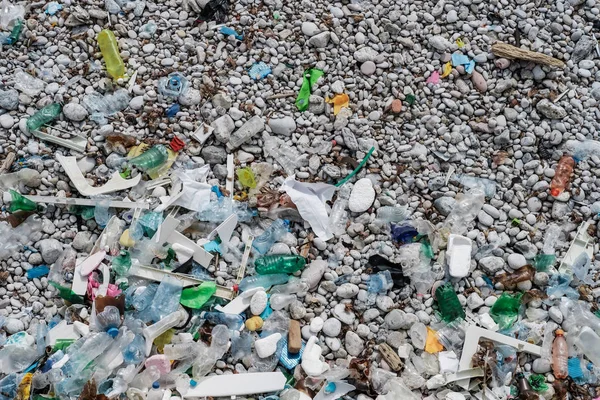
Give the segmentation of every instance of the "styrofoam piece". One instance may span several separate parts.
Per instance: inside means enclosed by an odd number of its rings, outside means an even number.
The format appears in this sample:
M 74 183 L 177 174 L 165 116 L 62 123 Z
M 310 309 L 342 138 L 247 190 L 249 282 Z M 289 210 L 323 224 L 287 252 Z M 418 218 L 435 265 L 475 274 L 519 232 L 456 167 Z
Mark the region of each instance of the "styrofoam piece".
M 76 157 L 69 156 L 68 157 L 57 154 L 56 158 L 62 166 L 71 181 L 80 194 L 84 196 L 92 196 L 124 190 L 135 186 L 140 182 L 142 175 L 140 174 L 131 179 L 124 179 L 117 170 L 108 181 L 104 185 L 96 187 L 91 186 L 83 175 L 77 163 Z
M 70 149 L 83 153 L 85 152 L 87 145 L 87 139 L 79 136 L 74 136 L 70 139 L 66 139 L 55 136 L 37 130 L 30 132 L 36 137 L 42 140 L 57 144 Z
M 260 393 L 267 393 L 280 391 L 284 388 L 286 381 L 286 377 L 280 371 L 275 372 L 249 373 L 241 374 L 215 375 L 206 377 L 197 381 L 197 385 L 186 392 L 183 396 L 184 398 L 197 397 L 206 397 L 210 396 L 214 397 L 223 396 L 237 396 L 250 395 Z
M 81 336 L 76 330 L 74 324 L 68 324 L 65 320 L 61 320 L 58 324 L 48 331 L 47 337 L 48 345 L 53 346 L 56 344 L 57 340 L 64 339 L 71 339 L 78 340 Z
M 130 275 L 146 279 L 160 282 L 168 275 L 176 278 L 180 280 L 184 287 L 197 286 L 203 283 L 203 281 L 184 274 L 175 273 L 150 267 L 142 266 L 136 266 L 131 268 Z M 215 296 L 230 300 L 233 299 L 233 290 L 216 284 L 216 291 Z
M 516 348 L 520 352 L 525 352 L 540 357 L 541 355 L 541 347 L 495 332 L 490 331 L 473 325 L 471 325 L 467 328 L 459 366 L 459 373 L 466 370 L 471 369 L 472 356 L 477 352 L 478 344 L 481 338 L 489 339 L 494 342 L 511 346 Z M 465 389 L 468 389 L 470 381 L 470 377 L 457 382 L 457 384 Z
M 57 204 L 68 205 L 95 206 L 98 204 L 98 200 L 81 198 L 73 198 L 59 197 L 47 196 L 25 195 L 26 198 L 37 203 Z M 106 201 L 106 206 L 114 208 L 133 209 L 137 208 L 144 209 L 149 209 L 149 204 L 144 202 L 136 202 L 112 200 L 107 202 Z
M 243 292 L 225 306 L 218 305 L 214 308 L 218 310 L 218 311 L 229 314 L 240 314 L 250 307 L 250 303 L 253 295 L 259 291 L 264 291 L 264 288 L 258 287 Z
M 177 244 L 186 248 L 193 250 L 193 260 L 205 267 L 209 266 L 213 256 L 193 241 L 175 230 L 179 224 L 181 222 L 169 214 L 165 219 L 159 228 L 159 231 L 157 232 L 158 242 L 161 243 Z M 187 260 L 179 260 L 183 262 Z
M 308 376 L 316 376 L 320 375 L 325 372 L 329 369 L 329 365 L 325 362 L 321 360 L 322 349 L 317 343 L 317 336 L 311 336 L 308 341 L 305 347 L 301 363 L 302 368 Z
M 238 222 L 238 218 L 236 214 L 232 214 L 208 235 L 208 241 L 215 239 L 218 235 L 221 241 L 221 243 L 228 244 L 234 231 L 236 227 Z
M 234 158 L 233 154 L 228 154 L 227 159 L 227 168 L 226 189 L 230 195 L 230 197 L 232 197 L 234 192 L 234 175 L 235 169 L 234 162 Z
M 593 259 L 594 249 L 594 239 L 588 234 L 589 222 L 584 222 L 579 228 L 576 235 L 562 261 L 559 268 L 560 273 L 569 275 L 573 275 L 573 272 L 571 268 L 573 263 L 581 253 L 586 252 L 591 260 Z
M 197 141 L 201 144 L 204 144 L 212 134 L 214 130 L 214 128 L 206 124 L 201 124 L 198 128 L 191 136 Z
M 470 268 L 472 245 L 471 239 L 460 235 L 450 234 L 449 237 L 446 254 L 448 259 L 449 273 L 453 278 L 462 278 L 468 276 Z
M 79 264 L 80 272 L 81 276 L 86 276 L 90 274 L 94 270 L 97 268 L 104 259 L 106 252 L 102 250 L 89 256 L 85 259 Z

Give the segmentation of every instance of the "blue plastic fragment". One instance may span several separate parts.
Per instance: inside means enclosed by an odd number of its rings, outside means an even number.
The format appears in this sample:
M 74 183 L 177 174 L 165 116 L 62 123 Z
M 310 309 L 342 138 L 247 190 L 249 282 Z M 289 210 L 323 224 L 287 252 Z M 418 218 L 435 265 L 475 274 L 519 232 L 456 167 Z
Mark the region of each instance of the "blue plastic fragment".
M 470 61 L 468 57 L 462 54 L 458 53 L 453 53 L 451 57 L 452 65 L 455 67 L 462 65 L 469 64 Z
M 576 383 L 580 383 L 584 379 L 584 375 L 583 371 L 581 367 L 581 361 L 579 358 L 573 357 L 575 358 L 569 358 L 568 361 L 568 371 L 569 377 L 571 377 Z
M 228 36 L 233 36 L 238 40 L 243 40 L 244 36 L 243 34 L 239 34 L 233 29 L 229 27 L 224 26 L 220 28 L 220 32 L 225 35 Z
M 301 348 L 297 354 L 292 354 L 287 351 L 288 345 L 288 339 L 285 335 L 281 340 L 283 347 L 280 357 L 280 362 L 286 369 L 291 370 L 293 369 L 300 363 L 304 349 L 305 349 L 305 344 L 303 340 Z
M 178 103 L 174 103 L 167 111 L 167 117 L 169 118 L 173 118 L 180 110 L 180 106 Z
M 259 80 L 264 78 L 272 72 L 271 68 L 266 64 L 263 62 L 259 62 L 252 65 L 252 67 L 248 70 L 250 77 L 254 79 L 255 80 Z
M 474 60 L 470 60 L 468 64 L 465 65 L 465 72 L 469 74 L 471 74 L 474 70 L 475 65 L 475 61 Z
M 49 267 L 46 265 L 41 265 L 37 267 L 35 267 L 27 271 L 27 275 L 28 279 L 41 278 L 39 277 L 45 276 L 49 274 Z
M 219 243 L 213 240 L 203 245 L 204 248 L 207 252 L 212 253 L 219 252 L 217 253 L 221 254 L 221 250 L 220 245 Z
M 62 5 L 56 2 L 50 2 L 48 4 L 45 12 L 50 15 L 54 15 L 63 8 Z

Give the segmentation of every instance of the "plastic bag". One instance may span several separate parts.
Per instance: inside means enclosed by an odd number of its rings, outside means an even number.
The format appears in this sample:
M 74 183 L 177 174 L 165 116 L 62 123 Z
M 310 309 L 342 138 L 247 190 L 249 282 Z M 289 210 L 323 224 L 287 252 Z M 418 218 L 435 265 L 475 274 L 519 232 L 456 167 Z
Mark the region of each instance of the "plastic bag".
M 499 326 L 501 330 L 509 328 L 517 321 L 522 293 L 511 295 L 504 292 L 499 299 L 495 302 L 490 311 L 490 314 L 492 318 Z
M 218 23 L 223 23 L 226 21 L 229 7 L 229 2 L 226 0 L 210 0 L 202 10 L 200 14 L 200 20 L 207 21 L 215 21 Z

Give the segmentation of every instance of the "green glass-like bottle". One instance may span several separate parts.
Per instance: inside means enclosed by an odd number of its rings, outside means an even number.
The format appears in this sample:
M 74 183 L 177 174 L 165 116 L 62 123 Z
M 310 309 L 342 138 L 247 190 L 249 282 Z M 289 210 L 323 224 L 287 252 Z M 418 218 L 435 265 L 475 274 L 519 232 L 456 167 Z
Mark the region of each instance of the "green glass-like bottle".
M 11 203 L 9 209 L 11 213 L 18 211 L 37 211 L 37 204 L 34 202 L 26 198 L 19 193 L 13 190 L 10 190 L 11 199 Z
M 27 120 L 26 125 L 29 132 L 36 131 L 44 125 L 52 121 L 57 118 L 60 114 L 62 109 L 61 105 L 57 103 L 52 103 L 34 114 L 34 115 Z
M 128 272 L 132 265 L 131 258 L 129 252 L 125 250 L 121 250 L 120 254 L 112 260 L 112 270 L 119 276 L 125 276 Z
M 447 323 L 450 323 L 460 318 L 464 319 L 466 315 L 454 290 L 450 283 L 443 284 L 437 288 L 435 293 L 442 320 Z
M 261 275 L 277 274 L 284 273 L 291 274 L 304 268 L 306 264 L 306 260 L 304 257 L 297 255 L 270 255 L 258 258 L 255 262 L 255 268 L 257 273 Z
M 23 26 L 23 20 L 19 19 L 15 24 L 12 30 L 10 35 L 6 38 L 4 43 L 8 45 L 14 45 L 18 40 L 21 34 Z
M 168 152 L 167 148 L 163 145 L 159 144 L 154 146 L 146 151 L 142 154 L 130 160 L 129 164 L 137 168 L 142 171 L 146 171 L 157 167 L 161 165 L 167 161 L 168 157 Z

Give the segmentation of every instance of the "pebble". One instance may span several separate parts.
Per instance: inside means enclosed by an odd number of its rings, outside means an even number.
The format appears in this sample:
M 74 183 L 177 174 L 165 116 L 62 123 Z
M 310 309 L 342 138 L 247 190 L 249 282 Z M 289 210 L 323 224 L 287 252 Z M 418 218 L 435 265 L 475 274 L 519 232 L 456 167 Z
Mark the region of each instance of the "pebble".
M 350 211 L 358 213 L 364 212 L 370 208 L 375 198 L 376 194 L 371 181 L 367 178 L 362 178 L 355 183 L 351 193 L 348 205 Z
M 347 331 L 345 337 L 345 347 L 347 352 L 352 356 L 357 356 L 361 354 L 364 349 L 364 341 L 360 337 L 360 336 L 355 333 L 351 331 Z
M 286 136 L 291 136 L 296 129 L 296 123 L 293 117 L 285 117 L 277 119 L 273 118 L 269 119 L 268 124 L 273 133 Z
M 267 306 L 267 295 L 265 291 L 257 291 L 252 297 L 250 303 L 250 310 L 253 315 L 260 315 L 264 311 Z
M 87 110 L 81 105 L 77 103 L 68 103 L 63 107 L 62 111 L 64 116 L 69 120 L 79 122 L 84 120 L 87 118 L 88 114 Z
M 327 318 L 329 319 L 325 320 L 323 325 L 322 330 L 325 335 L 329 337 L 336 337 L 339 335 L 342 326 L 340 321 L 338 319 L 334 318 Z
M 2 114 L 4 115 L 0 115 L 0 126 L 5 129 L 9 129 L 13 127 L 15 123 L 15 121 L 13 117 L 11 115 L 7 114 Z
M 277 344 L 282 337 L 280 333 L 274 333 L 264 338 L 256 340 L 254 343 L 255 350 L 260 358 L 265 358 L 270 356 L 274 354 L 277 350 Z

